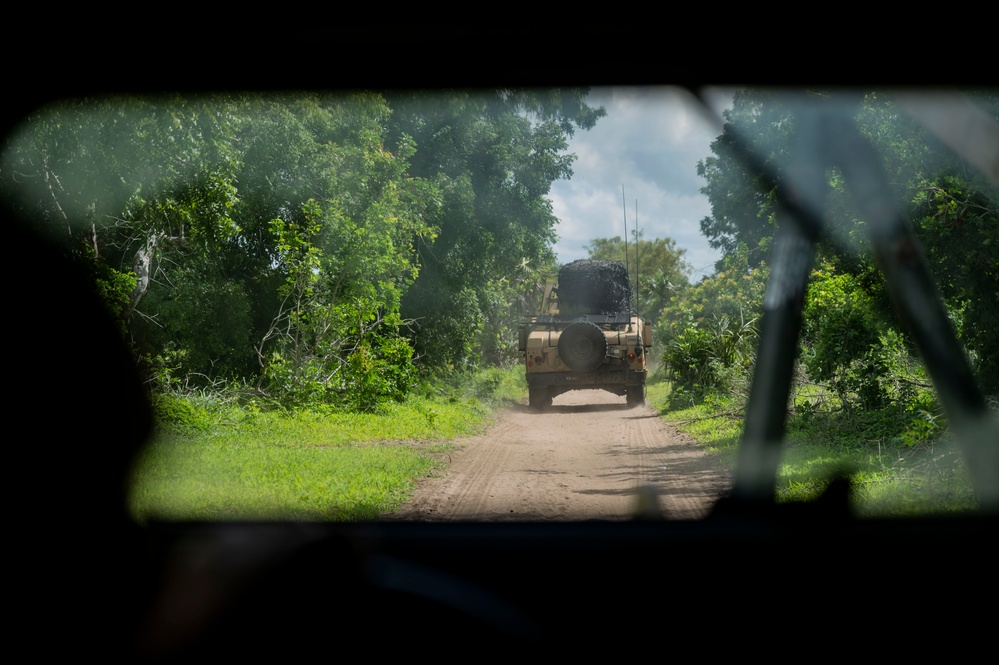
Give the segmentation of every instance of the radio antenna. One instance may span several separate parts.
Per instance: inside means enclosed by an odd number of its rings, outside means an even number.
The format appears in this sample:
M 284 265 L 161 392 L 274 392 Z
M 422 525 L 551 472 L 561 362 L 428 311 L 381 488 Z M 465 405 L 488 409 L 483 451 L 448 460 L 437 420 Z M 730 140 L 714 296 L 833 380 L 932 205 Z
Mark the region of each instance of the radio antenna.
M 640 316 L 639 307 L 639 292 L 640 272 L 639 253 L 640 241 L 638 223 L 638 209 L 637 198 L 635 204 L 635 231 L 636 271 L 634 297 L 636 316 Z
M 630 276 L 630 268 L 628 258 L 628 232 L 626 208 L 624 185 L 622 183 L 622 205 L 624 220 L 624 241 L 625 259 L 626 269 Z

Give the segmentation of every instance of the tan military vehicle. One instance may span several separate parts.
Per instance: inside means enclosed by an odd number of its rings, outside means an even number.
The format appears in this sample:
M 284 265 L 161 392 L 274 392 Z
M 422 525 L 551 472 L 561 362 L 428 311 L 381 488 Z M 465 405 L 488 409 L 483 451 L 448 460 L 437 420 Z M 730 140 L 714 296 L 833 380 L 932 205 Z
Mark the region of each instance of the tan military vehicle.
M 624 263 L 608 261 L 581 260 L 565 265 L 559 272 L 557 284 L 547 283 L 540 313 L 523 324 L 519 331 L 520 350 L 524 355 L 531 407 L 540 410 L 550 407 L 554 397 L 570 390 L 599 389 L 625 396 L 628 407 L 644 404 L 648 352 L 652 343 L 652 327 L 631 308 L 631 285 Z

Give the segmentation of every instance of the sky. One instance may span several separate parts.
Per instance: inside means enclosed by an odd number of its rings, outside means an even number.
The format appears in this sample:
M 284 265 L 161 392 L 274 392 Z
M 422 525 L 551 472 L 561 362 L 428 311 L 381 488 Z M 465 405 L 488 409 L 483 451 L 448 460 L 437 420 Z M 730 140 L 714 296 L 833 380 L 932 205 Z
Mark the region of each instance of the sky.
M 714 272 L 714 264 L 721 256 L 700 232 L 699 221 L 710 214 L 709 202 L 699 190 L 706 182 L 695 172 L 698 161 L 711 155 L 710 144 L 721 131 L 720 121 L 713 117 L 684 90 L 664 87 L 592 89 L 588 101 L 591 106 L 603 106 L 608 113 L 590 131 L 577 131 L 569 143 L 569 151 L 577 155 L 571 179 L 554 182 L 550 193 L 554 214 L 558 217 L 556 255 L 561 264 L 589 256 L 584 246 L 595 238 L 623 236 L 626 211 L 629 237 L 635 226 L 636 215 L 644 239 L 670 237 L 686 252 L 684 259 L 693 267 L 692 281 Z M 713 109 L 720 109 L 732 95 L 717 89 L 708 94 Z

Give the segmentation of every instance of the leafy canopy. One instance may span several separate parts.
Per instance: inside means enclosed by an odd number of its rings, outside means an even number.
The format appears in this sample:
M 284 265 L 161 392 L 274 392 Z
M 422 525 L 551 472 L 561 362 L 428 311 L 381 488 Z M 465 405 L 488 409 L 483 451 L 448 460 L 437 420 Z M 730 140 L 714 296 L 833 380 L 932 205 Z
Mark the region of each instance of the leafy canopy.
M 687 286 L 692 269 L 683 257 L 687 250 L 678 247 L 672 238 L 657 238 L 646 241 L 639 232 L 636 241 L 634 237 L 626 246 L 620 236 L 593 239 L 585 248 L 590 259 L 618 261 L 627 265 L 632 286 L 638 295 L 636 305 L 639 313 L 651 320 L 657 320 L 679 292 Z

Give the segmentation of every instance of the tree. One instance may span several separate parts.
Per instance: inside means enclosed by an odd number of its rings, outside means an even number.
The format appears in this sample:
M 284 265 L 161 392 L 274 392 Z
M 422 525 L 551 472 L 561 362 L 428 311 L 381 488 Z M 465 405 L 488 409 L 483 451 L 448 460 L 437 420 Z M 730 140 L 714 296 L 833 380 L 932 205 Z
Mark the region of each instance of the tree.
M 411 381 L 413 348 L 426 367 L 461 367 L 483 361 L 503 363 L 514 356 L 516 304 L 529 285 L 552 266 L 555 219 L 547 196 L 552 181 L 572 174 L 566 139 L 577 129 L 591 128 L 604 111 L 586 106 L 584 90 L 498 91 L 427 94 L 402 92 L 280 96 L 231 95 L 90 100 L 39 111 L 4 148 L 0 184 L 17 204 L 65 240 L 70 252 L 91 267 L 140 353 L 157 366 L 201 384 L 235 380 L 288 400 L 316 399 L 366 408 L 389 396 L 400 396 Z
M 643 239 L 640 231 L 628 244 L 626 257 L 626 247 L 620 236 L 593 239 L 586 247 L 590 259 L 620 261 L 628 266 L 630 279 L 637 296 L 636 306 L 639 313 L 652 321 L 657 320 L 679 291 L 688 285 L 691 267 L 683 258 L 686 250 L 678 247 L 672 238 Z
M 883 158 L 899 209 L 909 214 L 961 339 L 969 350 L 983 388 L 991 393 L 999 389 L 999 321 L 996 317 L 999 280 L 996 230 L 999 226 L 999 188 L 951 152 L 907 115 L 889 94 L 875 91 L 843 100 L 840 95 L 812 94 L 809 101 L 818 104 L 848 103 L 859 128 Z M 702 190 L 711 201 L 712 215 L 701 221 L 702 232 L 728 257 L 741 242 L 750 249 L 750 266 L 762 262 L 775 228 L 774 181 L 762 178 L 764 169 L 779 182 L 785 175 L 785 162 L 794 138 L 794 105 L 802 101 L 771 92 L 747 91 L 735 96 L 733 108 L 726 112 L 723 133 L 711 144 L 714 155 L 700 162 L 697 172 L 708 181 Z M 867 222 L 858 215 L 842 175 L 834 169 L 826 173 L 828 184 L 824 226 L 833 242 L 820 244 L 819 257 L 825 277 L 844 291 L 842 302 L 863 303 L 866 323 L 880 321 L 878 333 L 884 333 L 894 320 L 886 286 L 873 256 L 867 234 Z M 850 371 L 846 358 L 863 358 L 871 349 L 871 339 L 888 339 L 882 334 L 854 336 L 855 344 L 848 349 L 837 346 L 838 365 L 815 361 L 823 376 L 835 377 L 837 371 Z M 999 120 L 999 97 L 993 89 L 973 94 L 974 101 L 994 119 Z M 758 162 L 746 164 L 744 148 L 755 150 Z M 820 331 L 806 323 L 806 332 L 815 339 L 825 339 Z M 850 279 L 836 280 L 837 274 L 850 275 Z M 863 294 L 848 293 L 859 288 Z
M 411 136 L 417 149 L 410 162 L 410 175 L 433 182 L 441 193 L 440 213 L 433 221 L 440 232 L 433 243 L 423 242 L 418 245 L 421 273 L 403 300 L 402 314 L 412 321 L 413 344 L 426 368 L 464 367 L 486 360 L 506 359 L 515 343 L 515 324 L 504 304 L 517 300 L 524 282 L 554 262 L 552 250 L 556 220 L 547 196 L 553 181 L 571 176 L 572 155 L 567 153 L 567 140 L 576 129 L 590 129 L 605 112 L 585 105 L 585 89 L 543 91 L 503 90 L 483 91 L 457 91 L 429 94 L 399 91 L 385 93 L 393 112 L 388 137 L 394 141 Z
M 707 181 L 701 191 L 710 201 L 712 214 L 700 220 L 700 228 L 712 247 L 728 255 L 734 253 L 741 243 L 748 248 L 750 266 L 756 266 L 766 259 L 776 227 L 775 214 L 775 185 L 759 167 L 779 174 L 790 147 L 794 124 L 790 109 L 777 94 L 748 88 L 735 94 L 732 108 L 722 112 L 725 123 L 721 133 L 709 147 L 714 155 L 699 161 L 696 172 Z M 745 158 L 747 149 L 757 156 L 757 163 L 751 165 Z
M 298 399 L 332 392 L 336 401 L 367 409 L 383 398 L 398 397 L 406 393 L 412 352 L 401 337 L 400 299 L 418 273 L 414 243 L 432 239 L 434 231 L 423 218 L 436 196 L 431 187 L 406 175 L 407 161 L 415 148 L 405 140 L 392 151 L 385 149 L 380 125 L 388 109 L 379 102 L 368 109 L 376 115 L 333 143 L 328 133 L 343 126 L 340 107 L 314 109 L 288 119 L 297 132 L 301 118 L 307 119 L 303 154 L 311 153 L 310 162 L 300 168 L 310 197 L 293 208 L 289 206 L 270 220 L 271 234 L 276 240 L 276 268 L 285 278 L 278 291 L 283 300 L 258 348 L 268 378 L 283 384 Z M 356 101 L 347 110 L 357 114 Z M 265 347 L 276 343 L 270 355 Z
M 106 292 L 130 305 L 124 316 L 137 349 L 151 359 L 168 357 L 181 363 L 177 370 L 196 381 L 241 380 L 288 399 L 317 399 L 364 408 L 408 389 L 412 350 L 401 334 L 400 301 L 418 273 L 416 241 L 431 242 L 435 231 L 426 219 L 435 213 L 440 198 L 433 185 L 406 172 L 415 147 L 406 136 L 390 144 L 384 134 L 390 111 L 379 94 L 348 95 L 230 96 L 144 100 L 113 98 L 49 109 L 28 120 L 21 135 L 6 146 L 0 168 L 3 186 L 32 218 L 43 220 L 70 242 L 68 250 L 111 276 L 135 274 L 136 289 L 123 298 L 122 280 L 107 279 Z

